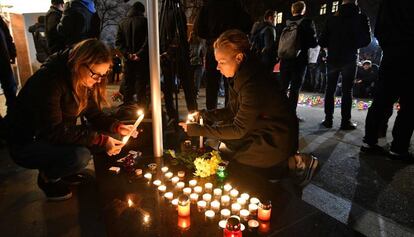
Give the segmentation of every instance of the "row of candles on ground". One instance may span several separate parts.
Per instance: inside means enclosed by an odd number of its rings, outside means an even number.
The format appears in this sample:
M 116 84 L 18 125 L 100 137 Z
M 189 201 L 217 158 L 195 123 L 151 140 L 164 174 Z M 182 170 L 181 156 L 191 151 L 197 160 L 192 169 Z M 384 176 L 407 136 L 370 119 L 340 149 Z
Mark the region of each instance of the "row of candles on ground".
M 271 211 L 271 207 L 270 203 L 260 203 L 259 199 L 254 197 L 250 198 L 250 194 L 244 193 L 239 196 L 239 191 L 235 189 L 229 184 L 224 185 L 223 189 L 217 188 L 213 189 L 213 183 L 204 183 L 204 194 L 202 186 L 197 185 L 197 180 L 190 180 L 188 183 L 189 187 L 185 187 L 185 183 L 179 180 L 184 177 L 185 173 L 182 171 L 178 171 L 178 176 L 174 176 L 172 172 L 168 172 L 168 167 L 162 167 L 161 169 L 164 174 L 164 177 L 174 185 L 176 191 L 182 191 L 181 201 L 177 198 L 174 199 L 174 193 L 170 191 L 167 192 L 167 186 L 163 184 L 161 180 L 157 179 L 152 182 L 159 191 L 164 193 L 165 198 L 174 205 L 178 206 L 178 214 L 181 216 L 185 216 L 189 215 L 190 203 L 197 204 L 198 209 L 201 211 L 205 211 L 206 218 L 214 218 L 216 213 L 220 212 L 222 218 L 228 218 L 231 214 L 235 215 L 239 215 L 241 219 L 247 221 L 250 216 L 255 216 L 257 215 L 260 220 L 266 221 L 270 220 Z M 149 180 L 153 179 L 151 173 L 147 173 L 143 176 Z M 220 211 L 221 207 L 225 208 Z M 225 194 L 223 196 L 223 190 Z

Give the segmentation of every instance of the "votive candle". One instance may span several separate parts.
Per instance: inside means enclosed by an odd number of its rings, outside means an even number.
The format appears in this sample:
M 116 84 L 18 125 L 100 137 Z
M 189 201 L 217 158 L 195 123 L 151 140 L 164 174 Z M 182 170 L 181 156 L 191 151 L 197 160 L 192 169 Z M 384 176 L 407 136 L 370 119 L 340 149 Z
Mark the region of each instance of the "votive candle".
M 204 210 L 206 208 L 207 204 L 204 200 L 201 200 L 197 202 L 197 205 L 200 210 Z
M 181 195 L 178 200 L 178 215 L 181 216 L 189 216 L 190 214 L 190 203 L 189 199 L 187 195 Z
M 237 197 L 239 193 L 239 191 L 235 189 L 232 189 L 230 192 L 230 196 L 233 198 L 237 198 Z
M 165 173 L 169 170 L 169 168 L 165 166 L 161 168 L 161 170 L 164 174 Z
M 247 201 L 249 200 L 250 196 L 249 194 L 245 193 L 244 193 L 239 196 Z
M 233 214 L 238 215 L 241 208 L 240 204 L 238 203 L 233 203 L 231 206 L 231 210 Z
M 251 213 L 247 210 L 245 209 L 241 209 L 243 210 L 240 210 L 240 217 L 243 221 L 247 221 L 250 214 Z
M 178 171 L 177 175 L 179 178 L 183 178 L 185 176 L 185 172 L 183 171 Z
M 248 209 L 251 215 L 255 216 L 256 215 L 257 215 L 258 206 L 255 204 L 252 203 L 248 205 Z
M 166 192 L 164 195 L 165 198 L 170 201 L 173 199 L 173 193 L 171 192 Z
M 228 209 L 222 209 L 220 212 L 222 218 L 225 219 L 229 218 L 231 214 L 230 210 Z
M 176 184 L 176 188 L 180 190 L 184 188 L 185 184 L 184 182 L 179 182 Z
M 159 180 L 154 180 L 153 183 L 155 186 L 159 186 L 163 183 Z
M 192 189 L 188 187 L 187 187 L 183 189 L 183 193 L 187 195 L 190 195 L 192 191 Z
M 189 182 L 189 186 L 192 187 L 196 186 L 197 184 L 197 180 L 190 180 Z
M 219 188 L 217 188 L 213 190 L 214 195 L 216 198 L 220 198 L 222 194 L 222 190 Z
M 201 186 L 198 186 L 194 187 L 194 192 L 198 193 L 199 195 L 202 191 L 202 187 Z
M 190 193 L 190 198 L 191 202 L 195 203 L 196 201 L 197 203 L 199 195 L 196 193 L 192 193 L 191 195 Z
M 176 176 L 175 176 L 171 178 L 171 181 L 174 186 L 179 180 L 180 179 Z
M 242 206 L 244 206 L 246 203 L 247 202 L 246 199 L 245 199 L 241 197 L 239 197 L 238 199 L 237 197 L 237 202 Z
M 258 219 L 262 220 L 263 221 L 269 221 L 271 217 L 271 212 L 272 206 L 270 201 L 265 201 L 267 202 L 261 203 L 259 204 L 258 213 Z
M 158 190 L 162 192 L 165 192 L 166 190 L 166 186 L 164 185 L 160 185 L 159 187 L 158 185 Z
M 221 204 L 224 206 L 228 206 L 230 203 L 230 197 L 228 195 L 225 195 L 221 196 Z
M 204 194 L 203 195 L 203 200 L 207 202 L 207 203 L 210 202 L 212 197 L 211 194 L 207 193 L 206 193 Z
M 165 178 L 170 179 L 173 177 L 173 173 L 172 172 L 168 172 L 165 174 Z
M 152 174 L 151 173 L 147 173 L 143 176 L 148 180 L 151 180 L 152 178 Z
M 210 193 L 212 191 L 213 185 L 212 183 L 205 183 L 204 188 L 205 188 L 205 192 L 209 192 Z
M 178 198 L 177 198 L 175 199 L 174 199 L 171 201 L 172 205 L 177 206 L 178 204 Z
M 210 220 L 214 219 L 215 215 L 215 212 L 212 210 L 208 210 L 206 211 L 205 212 L 205 217 L 209 220 Z
M 220 209 L 220 202 L 216 200 L 215 200 L 213 201 L 212 201 L 210 205 L 212 210 L 216 212 L 218 212 Z
M 254 197 L 253 196 L 250 200 L 250 203 L 258 205 L 260 202 L 260 200 L 258 198 Z
M 229 184 L 225 184 L 227 185 L 224 185 L 223 189 L 224 187 L 224 191 L 229 192 L 232 188 L 233 187 Z

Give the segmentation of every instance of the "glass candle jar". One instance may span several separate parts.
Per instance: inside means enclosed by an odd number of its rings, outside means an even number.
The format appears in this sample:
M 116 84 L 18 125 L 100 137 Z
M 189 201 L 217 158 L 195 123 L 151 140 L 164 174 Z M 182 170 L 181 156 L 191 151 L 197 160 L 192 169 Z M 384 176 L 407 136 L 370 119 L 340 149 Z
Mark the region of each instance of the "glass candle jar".
M 170 179 L 173 177 L 173 173 L 172 172 L 169 172 L 165 173 L 164 177 L 165 175 L 165 178 Z
M 222 206 L 223 206 L 225 207 L 230 205 L 230 197 L 228 195 L 224 195 L 222 196 L 221 197 L 221 202 Z
M 221 217 L 222 219 L 226 219 L 230 217 L 231 213 L 232 212 L 228 209 L 223 209 L 220 211 Z
M 223 231 L 223 236 L 226 237 L 242 237 L 241 224 L 239 219 L 235 217 L 231 217 L 227 219 L 226 227 Z
M 272 208 L 271 201 L 267 201 L 259 204 L 258 213 L 258 219 L 259 219 L 263 221 L 269 221 L 271 217 L 271 210 Z
M 220 202 L 216 200 L 215 200 L 213 201 L 212 201 L 210 205 L 212 210 L 216 212 L 218 212 L 220 209 Z
M 178 176 L 175 176 L 171 178 L 171 181 L 173 185 L 177 184 L 179 180 Z
M 205 193 L 206 194 L 203 194 L 202 198 L 204 198 L 202 199 L 208 203 L 210 202 L 212 197 L 211 194 L 207 193 Z
M 190 180 L 189 182 L 189 186 L 192 187 L 196 186 L 197 184 L 197 180 Z
M 258 206 L 255 204 L 251 204 L 253 203 L 249 204 L 248 209 L 250 213 L 250 215 L 255 216 L 257 215 Z
M 190 195 L 192 191 L 192 189 L 188 187 L 187 187 L 183 189 L 183 193 L 186 195 Z
M 206 193 L 207 192 L 209 193 L 212 192 L 213 184 L 211 183 L 205 183 L 204 188 Z
M 231 206 L 231 210 L 233 214 L 238 215 L 240 211 L 241 207 L 239 203 L 233 203 Z
M 200 194 L 202 191 L 202 187 L 201 186 L 197 186 L 195 187 L 194 188 L 194 192 Z
M 180 197 L 178 199 L 178 215 L 184 217 L 191 215 L 190 214 L 190 201 L 188 196 L 186 195 L 180 195 Z
M 220 198 L 222 194 L 222 190 L 219 188 L 217 188 L 213 190 L 214 197 L 217 199 L 219 199 Z
M 199 195 L 197 193 L 194 193 L 190 194 L 190 199 L 192 203 L 196 203 L 198 200 Z

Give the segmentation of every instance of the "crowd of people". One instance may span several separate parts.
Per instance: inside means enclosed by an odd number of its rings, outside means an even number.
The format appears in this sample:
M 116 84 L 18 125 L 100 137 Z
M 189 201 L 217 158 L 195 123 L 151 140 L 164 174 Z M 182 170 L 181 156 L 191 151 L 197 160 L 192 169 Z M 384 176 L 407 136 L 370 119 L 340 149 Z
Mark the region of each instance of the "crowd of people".
M 341 79 L 341 131 L 354 130 L 357 126 L 351 119 L 352 93 L 362 97 L 375 97 L 367 116 L 364 141 L 361 152 L 377 154 L 387 154 L 394 159 L 414 161 L 409 151 L 412 132 L 412 104 L 409 98 L 410 83 L 408 62 L 400 62 L 401 54 L 412 55 L 413 46 L 409 44 L 413 39 L 411 15 L 408 11 L 397 16 L 391 12 L 400 7 L 391 6 L 391 1 L 384 0 L 377 21 L 375 35 L 384 51 L 384 57 L 379 67 L 368 60 L 358 63 L 358 50 L 371 42 L 371 31 L 367 16 L 362 13 L 354 0 L 344 0 L 336 13 L 329 17 L 319 37 L 313 20 L 306 16 L 306 4 L 300 0 L 291 5 L 292 17 L 288 19 L 280 37 L 276 37 L 274 23 L 275 11 L 267 10 L 260 21 L 253 24 L 249 15 L 237 0 L 209 0 L 200 10 L 192 31 L 187 39 L 187 26 L 184 11 L 174 5 L 166 5 L 161 14 L 161 62 L 164 98 L 169 122 L 181 127 L 190 136 L 204 136 L 209 138 L 207 145 L 218 150 L 237 163 L 245 166 L 269 179 L 280 178 L 283 174 L 299 170 L 310 180 L 318 164 L 316 158 L 298 154 L 299 122 L 305 121 L 296 112 L 299 94 L 306 77 L 312 90 L 325 94 L 325 117 L 320 126 L 332 129 L 335 93 Z M 71 197 L 71 192 L 67 185 L 87 163 L 95 150 L 105 150 L 109 156 L 118 154 L 124 145 L 118 138 L 131 132 L 132 126 L 123 124 L 118 119 L 101 112 L 106 103 L 105 89 L 112 66 L 120 70 L 120 57 L 123 57 L 123 105 L 147 108 L 151 102 L 148 93 L 149 76 L 148 31 L 144 5 L 139 2 L 134 3 L 119 24 L 115 46 L 117 50 L 114 54 L 99 38 L 99 18 L 92 0 L 72 0 L 64 5 L 62 0 L 54 0 L 44 19 L 39 18 L 46 35 L 46 58 L 41 68 L 31 76 L 16 97 L 16 87 L 10 84 L 12 74 L 3 75 L 16 55 L 6 27 L 1 28 L 0 35 L 6 44 L 0 43 L 2 57 L 1 84 L 12 88 L 5 91 L 8 109 L 6 118 L 2 123 L 7 123 L 8 131 L 7 138 L 11 156 L 20 166 L 39 170 L 38 185 L 50 200 L 63 200 Z M 178 109 L 173 104 L 173 94 L 177 79 L 184 91 L 188 111 L 205 120 L 204 126 L 194 123 L 179 123 Z M 386 125 L 397 100 L 400 106 L 393 130 L 393 142 L 389 152 L 377 145 L 379 133 Z M 198 110 L 197 97 L 203 78 L 206 86 L 206 110 Z M 223 79 L 225 86 L 226 101 L 224 108 L 218 108 L 219 87 Z M 410 34 L 406 34 L 394 28 L 395 24 Z M 280 74 L 275 73 L 274 68 L 279 62 Z M 393 30 L 393 36 L 383 33 Z M 35 36 L 36 30 L 30 29 Z

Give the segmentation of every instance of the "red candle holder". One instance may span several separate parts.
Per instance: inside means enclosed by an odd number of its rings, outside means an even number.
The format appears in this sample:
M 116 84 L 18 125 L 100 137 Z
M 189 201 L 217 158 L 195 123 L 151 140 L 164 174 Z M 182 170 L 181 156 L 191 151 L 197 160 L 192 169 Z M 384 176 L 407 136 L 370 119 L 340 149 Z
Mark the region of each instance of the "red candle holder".
M 228 217 L 226 227 L 223 231 L 223 236 L 226 237 L 242 237 L 242 233 L 240 221 L 237 217 L 233 217 L 233 216 L 229 218 Z
M 183 229 L 181 230 L 186 230 L 190 228 L 191 222 L 191 220 L 189 216 L 185 217 L 178 216 L 178 224 L 177 224 L 179 228 Z

